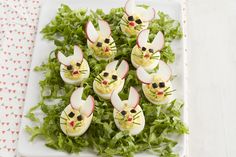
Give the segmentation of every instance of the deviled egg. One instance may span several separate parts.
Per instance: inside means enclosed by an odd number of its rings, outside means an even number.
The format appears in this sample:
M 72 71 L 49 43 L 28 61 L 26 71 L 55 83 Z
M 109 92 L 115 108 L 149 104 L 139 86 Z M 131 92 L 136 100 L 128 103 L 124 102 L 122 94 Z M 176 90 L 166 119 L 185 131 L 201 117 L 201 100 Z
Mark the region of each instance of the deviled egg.
M 151 103 L 156 104 L 162 104 L 167 103 L 172 99 L 172 95 L 175 90 L 173 90 L 172 85 L 170 80 L 171 76 L 171 71 L 168 65 L 162 61 L 160 59 L 159 64 L 159 70 L 155 73 L 153 73 L 149 74 L 148 72 L 146 72 L 144 68 L 140 66 L 137 70 L 137 75 L 138 79 L 142 82 L 142 89 L 145 96 Z
M 129 93 L 129 95 L 128 100 L 121 100 L 118 94 L 118 91 L 113 91 L 111 98 L 112 105 L 114 106 L 113 115 L 115 123 L 118 129 L 122 130 L 120 131 L 128 130 L 131 135 L 136 135 L 140 133 L 144 128 L 145 124 L 145 120 L 142 108 L 139 105 L 139 99 L 140 97 L 138 93 L 135 88 L 131 87 Z
M 64 82 L 68 83 L 69 84 L 79 84 L 84 80 L 88 78 L 90 73 L 90 69 L 88 63 L 83 57 L 83 53 L 81 49 L 77 46 L 74 46 L 74 54 L 70 56 L 66 57 L 63 53 L 59 52 L 58 51 L 57 57 L 60 63 L 61 63 L 60 68 L 60 75 Z
M 151 42 L 153 43 L 148 43 L 149 32 L 151 32 L 147 29 L 146 29 L 142 31 L 138 35 L 136 44 L 137 43 L 132 50 L 131 55 L 131 61 L 134 67 L 137 68 L 140 66 L 142 66 L 145 70 L 150 72 L 151 71 L 158 65 L 160 58 L 160 51 L 164 46 L 164 36 L 162 32 L 158 32 L 153 41 Z
M 136 7 L 135 0 L 127 0 L 127 1 L 124 8 L 125 12 L 125 13 L 121 19 L 120 25 L 122 32 L 129 36 L 137 35 L 140 31 L 147 28 L 149 24 L 150 21 L 155 18 L 156 11 L 152 8 L 150 7 L 147 9 L 137 6 Z
M 112 37 L 111 36 L 111 30 L 109 25 L 106 21 L 102 20 L 98 20 L 99 30 L 98 32 L 90 20 L 86 25 L 86 29 L 87 41 L 88 48 L 92 51 L 93 56 L 98 60 L 113 60 L 117 51 L 115 43 Z
M 62 111 L 60 118 L 60 125 L 61 129 L 66 135 L 71 136 L 79 136 L 85 133 L 86 131 L 89 127 L 91 123 L 93 115 L 94 107 L 94 100 L 92 96 L 88 96 L 86 100 L 82 100 L 83 88 L 83 87 L 76 89 L 71 96 L 70 100 L 70 104 Z
M 111 62 L 106 66 L 105 70 L 100 73 L 95 79 L 93 83 L 93 89 L 96 94 L 104 99 L 110 99 L 111 94 L 113 91 L 114 90 L 121 91 L 124 85 L 125 79 L 126 74 L 128 73 L 129 67 L 128 63 L 124 60 L 123 59 L 119 65 L 118 66 L 119 61 L 118 60 L 114 60 L 116 61 Z

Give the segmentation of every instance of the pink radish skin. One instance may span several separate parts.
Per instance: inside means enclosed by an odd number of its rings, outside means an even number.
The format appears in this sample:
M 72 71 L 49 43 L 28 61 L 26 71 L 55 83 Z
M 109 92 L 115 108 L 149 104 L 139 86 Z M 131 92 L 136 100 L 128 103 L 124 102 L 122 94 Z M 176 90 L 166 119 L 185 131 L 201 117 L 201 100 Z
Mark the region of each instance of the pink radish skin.
M 125 14 L 126 12 L 127 16 L 133 15 L 135 10 L 136 5 L 135 4 L 135 0 L 127 0 L 127 1 L 124 8 L 125 10 Z
M 78 60 L 80 64 L 83 60 L 83 53 L 81 49 L 77 46 L 75 44 L 74 49 L 74 55 L 77 61 Z
M 129 92 L 129 96 L 128 100 L 130 107 L 135 108 L 136 108 L 136 107 L 139 103 L 140 98 L 139 94 L 135 88 L 133 87 L 131 87 Z
M 93 113 L 95 104 L 94 98 L 90 95 L 89 95 L 84 103 L 81 107 L 80 112 L 86 116 L 87 117 L 88 117 Z
M 108 22 L 107 22 L 103 20 L 98 20 L 99 28 L 100 32 L 102 36 L 102 37 L 106 38 L 110 37 L 111 33 L 111 30 L 109 25 Z
M 162 32 L 160 30 L 155 37 L 151 44 L 151 48 L 156 52 L 156 51 L 160 51 L 164 46 L 164 36 Z
M 150 30 L 149 29 L 145 29 L 143 30 L 138 34 L 137 41 L 136 43 L 139 48 L 144 47 L 145 47 L 147 43 Z
M 128 61 L 123 60 L 122 61 L 118 67 L 117 70 L 118 76 L 122 78 L 122 79 L 125 78 L 125 77 L 127 74 L 129 70 L 129 66 L 127 62 Z
M 86 35 L 88 40 L 93 43 L 96 42 L 99 36 L 98 32 L 97 31 L 91 21 L 88 21 L 85 28 Z
M 111 95 L 111 102 L 115 109 L 119 111 L 122 111 L 124 106 L 123 105 L 122 101 L 119 96 L 117 91 L 114 90 Z
M 153 79 L 151 75 L 146 72 L 143 67 L 140 66 L 137 70 L 136 72 L 137 74 L 138 79 L 142 82 L 142 83 L 147 84 L 151 83 Z

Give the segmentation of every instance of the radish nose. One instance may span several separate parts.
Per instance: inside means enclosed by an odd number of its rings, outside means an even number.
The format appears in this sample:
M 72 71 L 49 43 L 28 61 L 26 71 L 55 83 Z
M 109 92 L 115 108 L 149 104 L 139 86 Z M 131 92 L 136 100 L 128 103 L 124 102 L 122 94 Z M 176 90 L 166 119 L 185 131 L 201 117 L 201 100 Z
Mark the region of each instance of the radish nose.
M 108 52 L 109 50 L 109 48 L 107 46 L 105 49 L 105 52 Z
M 133 22 L 129 22 L 130 27 L 131 26 L 134 26 L 136 24 Z
M 164 93 L 162 92 L 157 92 L 157 95 L 162 95 Z
M 149 54 L 145 54 L 144 57 L 148 58 L 149 56 Z
M 102 84 L 107 85 L 108 82 L 105 80 L 104 81 L 103 79 Z
M 74 125 L 74 121 L 72 121 L 68 124 L 71 124 L 69 125 L 73 127 Z
M 73 71 L 73 75 L 78 74 L 80 72 L 76 71 Z

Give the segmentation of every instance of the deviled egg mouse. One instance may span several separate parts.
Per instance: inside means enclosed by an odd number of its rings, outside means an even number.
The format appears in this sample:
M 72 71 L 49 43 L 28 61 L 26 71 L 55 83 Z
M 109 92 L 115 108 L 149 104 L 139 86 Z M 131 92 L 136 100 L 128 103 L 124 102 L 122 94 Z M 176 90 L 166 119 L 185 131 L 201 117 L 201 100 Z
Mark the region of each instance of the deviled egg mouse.
M 121 91 L 124 85 L 125 79 L 126 74 L 128 73 L 129 67 L 128 63 L 124 60 L 123 59 L 119 65 L 118 66 L 119 61 L 118 60 L 114 60 L 116 61 L 111 62 L 106 66 L 105 70 L 100 73 L 95 79 L 93 83 L 93 88 L 95 93 L 101 97 L 105 99 L 110 99 L 111 94 L 113 91 L 114 90 Z
M 128 130 L 131 135 L 136 135 L 140 133 L 144 128 L 145 124 L 145 120 L 142 108 L 139 105 L 139 95 L 135 88 L 131 87 L 129 93 L 129 95 L 128 100 L 121 100 L 118 94 L 118 91 L 115 90 L 112 94 L 111 97 L 111 102 L 114 107 L 113 114 L 114 120 L 117 127 L 118 128 L 123 131 L 126 130 Z
M 146 72 L 144 68 L 140 66 L 137 70 L 137 75 L 138 79 L 142 82 L 142 89 L 144 94 L 149 101 L 154 104 L 159 104 L 168 103 L 172 98 L 172 94 L 174 90 L 172 89 L 172 85 L 170 80 L 171 74 L 171 70 L 169 66 L 167 64 L 160 60 L 159 63 L 159 70 L 155 73 L 150 74 Z
M 137 68 L 140 66 L 142 66 L 145 70 L 150 72 L 151 71 L 158 65 L 160 58 L 160 50 L 163 48 L 164 44 L 164 35 L 159 31 L 152 42 L 150 43 L 147 42 L 148 40 L 150 30 L 146 29 L 142 31 L 141 31 L 138 36 L 137 39 L 137 43 L 132 50 L 131 57 L 131 61 L 134 67 Z
M 85 29 L 88 41 L 87 39 L 87 44 L 89 48 L 92 52 L 94 57 L 98 60 L 113 60 L 117 51 L 115 43 L 112 37 L 111 36 L 111 30 L 109 25 L 106 21 L 102 20 L 98 20 L 99 30 L 98 32 L 90 20 L 86 25 L 86 31 Z
M 94 108 L 94 99 L 92 96 L 88 96 L 86 100 L 82 100 L 83 88 L 84 87 L 79 87 L 81 88 L 76 89 L 71 96 L 70 100 L 70 104 L 62 111 L 60 118 L 60 125 L 61 129 L 66 135 L 71 136 L 79 136 L 85 133 L 86 131 L 89 127 L 92 120 Z
M 63 53 L 59 52 L 58 51 L 57 57 L 60 63 L 61 63 L 60 70 L 60 75 L 64 82 L 68 83 L 69 84 L 79 84 L 84 80 L 89 77 L 90 71 L 90 69 L 88 63 L 84 58 L 83 60 L 83 53 L 81 49 L 77 46 L 74 46 L 74 54 L 70 56 L 66 57 Z
M 144 9 L 146 8 L 136 6 L 135 1 L 136 0 L 127 0 L 127 1 L 124 8 L 125 12 L 125 13 L 121 19 L 120 25 L 122 32 L 129 36 L 136 35 L 142 30 L 147 28 L 148 26 L 150 21 L 155 18 L 155 15 L 156 13 L 154 9 L 150 7 L 148 9 Z

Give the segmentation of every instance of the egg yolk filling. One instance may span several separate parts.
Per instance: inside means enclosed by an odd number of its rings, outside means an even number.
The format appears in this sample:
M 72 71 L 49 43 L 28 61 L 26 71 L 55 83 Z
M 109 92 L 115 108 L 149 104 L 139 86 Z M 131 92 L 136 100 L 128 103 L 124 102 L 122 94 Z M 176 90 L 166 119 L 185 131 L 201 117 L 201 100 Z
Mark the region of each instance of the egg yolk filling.
M 88 69 L 87 68 L 83 60 L 82 63 L 79 63 L 75 61 L 71 61 L 70 64 L 71 65 L 66 66 L 63 68 L 64 72 L 64 76 L 67 78 L 72 80 L 76 80 L 80 78 L 81 76 L 82 75 L 86 73 Z

